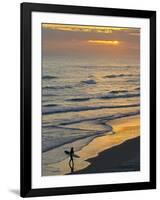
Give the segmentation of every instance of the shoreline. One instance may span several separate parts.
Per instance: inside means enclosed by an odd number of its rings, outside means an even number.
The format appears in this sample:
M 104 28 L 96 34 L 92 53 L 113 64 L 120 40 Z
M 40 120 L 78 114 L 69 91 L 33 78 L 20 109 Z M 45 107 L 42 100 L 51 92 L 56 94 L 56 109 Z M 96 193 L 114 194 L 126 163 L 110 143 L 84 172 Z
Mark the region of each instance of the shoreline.
M 111 133 L 106 133 L 108 134 L 98 137 L 94 138 L 90 143 L 85 146 L 79 151 L 75 152 L 76 154 L 80 156 L 80 158 L 73 160 L 75 161 L 75 165 L 74 174 L 78 174 L 79 172 L 84 173 L 86 173 L 85 170 L 86 169 L 94 163 L 94 159 L 98 158 L 101 153 L 105 151 L 108 151 L 113 148 L 116 148 L 127 141 L 136 138 L 140 135 L 140 116 L 138 115 L 134 115 L 136 116 L 125 117 L 108 121 L 104 122 L 108 125 L 112 126 L 112 128 L 115 134 Z M 52 163 L 45 166 L 43 166 L 43 176 L 70 174 L 70 169 L 68 165 L 69 158 L 66 159 L 58 163 Z M 52 154 L 52 152 L 50 152 L 50 157 Z

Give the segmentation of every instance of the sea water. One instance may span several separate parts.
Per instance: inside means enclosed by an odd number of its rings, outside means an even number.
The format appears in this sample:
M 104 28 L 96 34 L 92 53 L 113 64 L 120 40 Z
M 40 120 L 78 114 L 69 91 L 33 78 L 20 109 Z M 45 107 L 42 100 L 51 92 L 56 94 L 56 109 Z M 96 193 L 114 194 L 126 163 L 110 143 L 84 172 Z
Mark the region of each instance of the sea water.
M 63 147 L 65 143 L 66 150 L 69 150 L 74 141 L 82 141 L 75 144 L 79 144 L 73 147 L 77 152 L 95 138 L 103 135 L 112 133 L 112 127 L 108 126 L 106 121 L 118 118 L 138 114 L 139 114 L 140 106 L 140 69 L 139 65 L 105 65 L 75 64 L 64 62 L 57 63 L 53 58 L 47 58 L 49 57 L 43 59 L 42 66 L 42 153 L 52 150 L 58 150 L 57 156 L 53 158 L 52 163 L 59 162 L 66 158 Z

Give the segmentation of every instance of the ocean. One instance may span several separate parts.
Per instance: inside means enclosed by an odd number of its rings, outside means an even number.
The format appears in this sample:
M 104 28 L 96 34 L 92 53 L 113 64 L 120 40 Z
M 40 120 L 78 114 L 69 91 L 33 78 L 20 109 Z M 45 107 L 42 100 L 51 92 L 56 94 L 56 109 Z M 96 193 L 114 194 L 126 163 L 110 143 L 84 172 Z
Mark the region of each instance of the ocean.
M 130 65 L 101 65 L 79 64 L 75 63 L 71 64 L 67 62 L 59 63 L 55 62 L 53 58 L 43 58 L 42 69 L 42 153 L 52 150 L 55 150 L 56 154 L 51 163 L 57 163 L 65 159 L 67 155 L 63 151 L 68 150 L 72 147 L 74 141 L 78 141 L 74 147 L 75 152 L 76 151 L 80 150 L 95 138 L 108 134 L 114 134 L 111 126 L 107 125 L 107 121 L 127 116 L 135 115 L 140 113 L 140 69 L 139 65 L 132 66 Z

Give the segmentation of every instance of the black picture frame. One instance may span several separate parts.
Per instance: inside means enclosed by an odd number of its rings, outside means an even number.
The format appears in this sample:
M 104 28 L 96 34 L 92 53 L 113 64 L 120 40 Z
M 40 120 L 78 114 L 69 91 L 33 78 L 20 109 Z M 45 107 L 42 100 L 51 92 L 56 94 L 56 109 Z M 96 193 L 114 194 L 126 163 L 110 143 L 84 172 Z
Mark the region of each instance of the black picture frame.
M 156 189 L 156 12 L 154 11 L 139 10 L 121 9 L 90 7 L 75 6 L 63 5 L 39 4 L 35 3 L 22 3 L 21 6 L 21 148 L 20 146 L 21 154 L 21 166 L 20 193 L 22 197 L 46 196 L 55 195 L 77 194 L 84 193 L 96 193 L 103 192 L 124 191 L 133 190 L 152 189 Z M 96 185 L 96 184 L 89 186 L 84 186 L 53 188 L 42 188 L 32 189 L 31 152 L 32 152 L 31 145 L 31 141 L 32 111 L 32 105 L 31 100 L 32 94 L 31 85 L 32 87 L 31 72 L 31 40 L 32 42 L 31 33 L 31 23 L 32 25 L 31 15 L 33 11 L 42 12 L 46 12 L 65 13 L 94 15 L 105 16 L 133 17 L 138 18 L 145 18 L 149 19 L 150 23 L 150 90 L 150 181 L 148 182 L 127 183 L 103 185 Z

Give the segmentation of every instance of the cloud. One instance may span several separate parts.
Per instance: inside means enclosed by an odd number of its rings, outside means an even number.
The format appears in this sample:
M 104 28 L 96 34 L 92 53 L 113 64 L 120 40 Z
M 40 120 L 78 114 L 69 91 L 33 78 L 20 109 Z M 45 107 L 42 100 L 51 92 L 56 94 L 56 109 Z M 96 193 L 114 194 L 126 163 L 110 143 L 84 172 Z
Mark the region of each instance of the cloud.
M 120 44 L 120 41 L 116 40 L 88 40 L 88 43 L 94 44 L 107 45 L 115 45 L 113 46 L 118 45 Z
M 128 28 L 114 27 L 97 26 L 93 26 L 77 25 L 72 25 L 56 24 L 49 24 L 43 23 L 42 26 L 43 29 L 56 30 L 64 31 L 77 32 L 89 32 L 104 33 L 108 34 L 114 32 L 112 31 L 117 31 L 128 30 Z
M 129 35 L 134 36 L 140 37 L 138 36 L 140 36 L 140 32 L 135 33 L 137 32 L 132 32 L 134 33 L 129 33 Z

